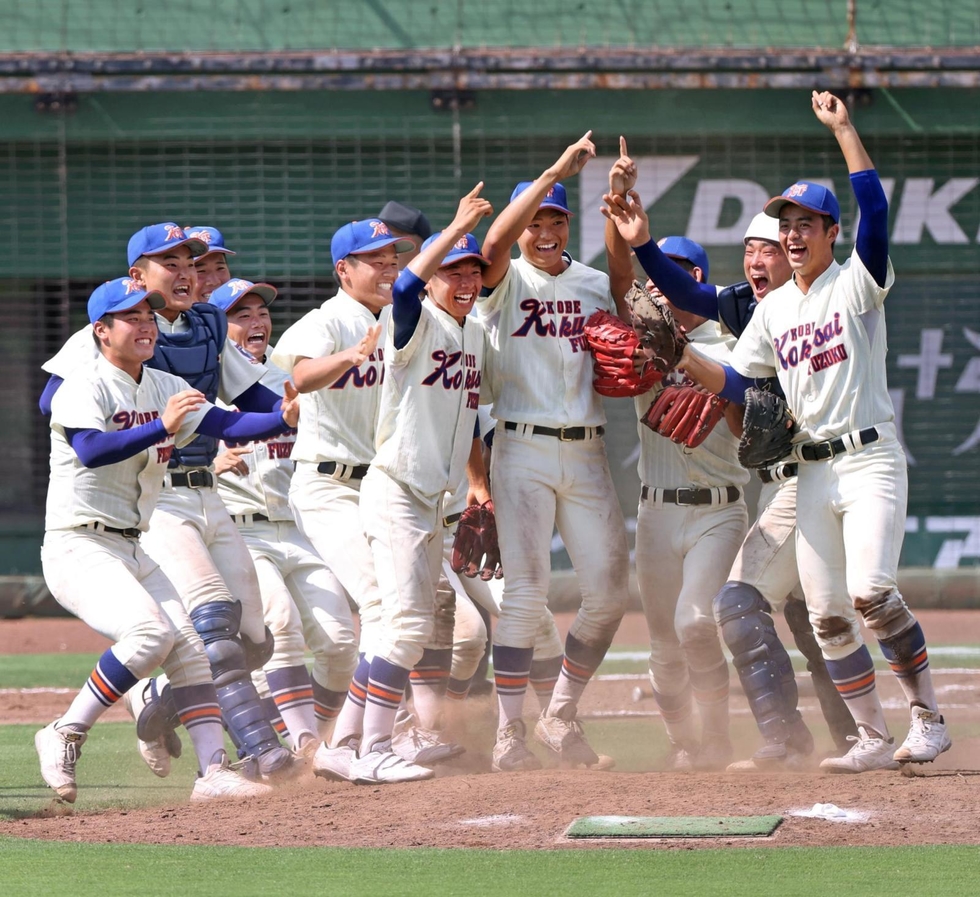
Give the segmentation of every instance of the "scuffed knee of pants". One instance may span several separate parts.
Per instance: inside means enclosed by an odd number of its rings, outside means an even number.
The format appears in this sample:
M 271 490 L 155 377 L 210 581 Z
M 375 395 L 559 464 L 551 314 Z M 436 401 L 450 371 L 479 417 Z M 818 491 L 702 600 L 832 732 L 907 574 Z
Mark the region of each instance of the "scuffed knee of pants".
M 915 624 L 915 620 L 900 593 L 893 588 L 886 591 L 878 591 L 868 595 L 854 596 L 852 600 L 853 606 L 862 616 L 866 624 L 874 633 L 877 639 L 884 640 L 899 636 Z
M 848 656 L 859 648 L 863 644 L 857 620 L 835 615 L 813 617 L 814 635 L 824 657 L 828 659 L 838 659 Z

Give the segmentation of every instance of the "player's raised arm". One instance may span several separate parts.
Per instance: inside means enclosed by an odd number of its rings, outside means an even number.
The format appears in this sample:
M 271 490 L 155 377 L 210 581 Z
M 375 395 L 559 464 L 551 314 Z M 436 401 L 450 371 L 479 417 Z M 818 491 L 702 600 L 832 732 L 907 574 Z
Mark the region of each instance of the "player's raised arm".
M 836 138 L 841 148 L 849 173 L 853 173 L 873 169 L 874 165 L 861 140 L 851 120 L 845 103 L 839 98 L 828 92 L 812 91 L 811 104 L 817 119 L 826 126 Z
M 617 307 L 618 314 L 624 320 L 629 321 L 629 310 L 623 299 L 634 281 L 634 273 L 630 246 L 620 233 L 614 221 L 607 216 L 604 235 L 611 292 Z M 620 156 L 613 164 L 609 173 L 609 196 L 625 197 L 635 187 L 637 179 L 637 169 L 634 161 L 629 156 L 625 136 L 619 136 Z
M 509 203 L 492 224 L 483 244 L 482 254 L 491 261 L 483 276 L 484 287 L 492 288 L 499 284 L 508 269 L 511 249 L 525 228 L 532 222 L 548 192 L 563 179 L 578 174 L 589 160 L 595 156 L 596 148 L 591 139 L 592 131 L 588 130 L 585 135 L 566 149 L 558 160 L 529 185 L 520 184 L 515 190 Z

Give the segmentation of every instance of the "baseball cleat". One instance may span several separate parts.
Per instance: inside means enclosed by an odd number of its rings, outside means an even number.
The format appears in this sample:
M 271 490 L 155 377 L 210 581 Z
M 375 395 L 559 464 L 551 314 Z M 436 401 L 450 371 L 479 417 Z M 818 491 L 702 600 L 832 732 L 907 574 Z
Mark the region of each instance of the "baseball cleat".
M 303 762 L 299 757 L 287 748 L 279 745 L 261 754 L 256 758 L 256 762 L 259 774 L 263 782 L 284 782 L 297 776 L 303 772 Z
M 238 772 L 230 768 L 227 753 L 223 750 L 218 750 L 213 756 L 206 772 L 196 779 L 190 799 L 193 802 L 216 800 L 233 800 L 264 796 L 272 793 L 273 789 L 268 785 L 248 780 Z
M 313 758 L 312 770 L 315 776 L 342 781 L 351 781 L 351 769 L 353 761 L 356 757 L 357 742 L 356 740 L 332 749 L 324 742 L 319 745 Z
M 74 803 L 77 795 L 77 786 L 75 780 L 75 771 L 76 763 L 81 754 L 81 747 L 87 738 L 87 733 L 81 733 L 66 729 L 56 729 L 54 721 L 36 733 L 34 741 L 40 762 L 42 778 L 56 793 L 59 798 L 69 803 Z
M 537 721 L 534 731 L 535 738 L 552 752 L 561 763 L 574 767 L 596 768 L 600 761 L 600 757 L 589 745 L 585 738 L 582 725 L 576 719 L 568 720 L 557 717 L 542 715 Z
M 671 747 L 665 756 L 660 762 L 659 767 L 662 771 L 669 772 L 692 772 L 694 769 L 694 758 L 696 754 L 696 749 L 690 749 L 678 744 L 671 743 Z
M 952 742 L 943 717 L 936 711 L 931 711 L 917 706 L 912 708 L 910 730 L 904 742 L 894 753 L 893 758 L 900 763 L 919 763 L 932 762 L 942 753 L 950 749 Z
M 526 728 L 522 719 L 512 721 L 498 731 L 496 743 L 493 748 L 491 770 L 497 772 L 510 772 L 526 770 L 536 770 L 541 768 L 541 761 L 526 747 Z
M 734 755 L 734 750 L 730 740 L 727 736 L 713 736 L 704 740 L 693 761 L 694 769 L 700 772 L 709 772 L 726 770 Z
M 179 758 L 183 748 L 177 732 L 169 728 L 158 737 L 150 740 L 144 740 L 138 736 L 138 750 L 145 763 L 156 776 L 166 778 L 171 772 L 171 757 Z M 123 703 L 132 718 L 138 722 L 144 714 L 146 707 L 154 700 L 150 687 L 151 680 L 141 681 L 137 685 L 127 691 L 123 696 Z
M 855 774 L 881 769 L 894 770 L 899 769 L 899 763 L 892 758 L 895 751 L 893 739 L 887 739 L 859 725 L 857 737 L 849 735 L 849 740 L 855 743 L 843 757 L 829 757 L 820 762 L 820 768 L 830 773 Z
M 458 743 L 443 740 L 440 732 L 415 725 L 397 730 L 392 739 L 392 751 L 408 762 L 424 766 L 434 765 L 464 754 L 466 749 Z
M 354 758 L 351 763 L 350 780 L 356 784 L 392 784 L 425 780 L 434 777 L 434 770 L 406 761 L 391 750 L 391 741 L 377 743 L 366 755 Z

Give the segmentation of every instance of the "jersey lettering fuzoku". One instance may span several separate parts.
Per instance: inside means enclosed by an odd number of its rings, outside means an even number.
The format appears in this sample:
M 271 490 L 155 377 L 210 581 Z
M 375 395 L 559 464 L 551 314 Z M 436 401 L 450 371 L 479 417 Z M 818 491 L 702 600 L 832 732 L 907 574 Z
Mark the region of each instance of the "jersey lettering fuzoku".
M 296 437 L 294 433 L 284 433 L 263 441 L 250 443 L 251 452 L 240 456 L 248 468 L 247 476 L 228 471 L 218 477 L 218 493 L 231 515 L 262 514 L 272 521 L 294 521 L 288 502 L 288 496 L 293 467 L 291 456 Z M 257 366 L 263 369 L 261 384 L 279 395 L 283 395 L 283 385 L 289 378 L 283 371 L 270 363 Z
M 375 455 L 375 432 L 381 397 L 381 385 L 385 377 L 384 351 L 380 346 L 361 366 L 350 368 L 329 386 L 300 396 L 300 417 L 298 433 L 292 456 L 294 461 L 318 462 L 332 461 L 350 465 L 367 465 Z M 384 308 L 379 319 L 365 306 L 340 289 L 336 296 L 310 312 L 286 330 L 270 356 L 270 361 L 291 376 L 298 358 L 322 358 L 355 346 L 366 336 L 369 328 L 378 322 L 385 328 L 390 316 L 390 309 Z
M 52 436 L 51 473 L 46 510 L 45 530 L 69 529 L 96 522 L 115 528 L 137 528 L 145 532 L 161 491 L 173 447 L 184 445 L 194 438 L 196 426 L 213 405 L 205 403 L 196 411 L 187 414 L 177 433 L 123 461 L 97 468 L 84 467 L 65 437 L 65 429 L 91 429 L 107 432 L 128 429 L 151 421 L 161 416 L 170 397 L 189 388 L 185 381 L 168 373 L 144 367 L 139 384 L 101 355 L 87 370 L 77 369 L 54 395 L 50 423 Z
M 490 295 L 477 301 L 477 315 L 488 331 L 490 344 L 486 367 L 498 393 L 492 415 L 498 420 L 553 427 L 602 425 L 607 420 L 600 399 L 592 385 L 593 363 L 584 331 L 585 322 L 597 309 L 616 314 L 607 275 L 573 260 L 561 274 L 554 276 L 537 269 L 522 257 L 511 262 L 508 272 Z
M 482 369 L 485 353 L 486 331 L 475 319 L 467 316 L 462 324 L 428 299 L 422 302 L 421 317 L 409 342 L 400 349 L 395 349 L 391 333 L 386 341 L 387 375 L 377 432 L 377 452 L 373 465 L 409 488 L 424 503 L 434 506 L 445 491 L 455 487 L 463 477 L 472 442 L 482 389 L 485 397 L 490 388 L 483 383 Z
M 796 441 L 823 441 L 860 429 L 893 421 L 894 411 L 887 389 L 885 359 L 887 344 L 883 303 L 896 278 L 889 259 L 885 287 L 878 286 L 855 250 L 843 265 L 833 262 L 804 295 L 793 279 L 774 291 L 758 307 L 734 350 L 731 363 L 735 370 L 751 378 L 776 375 L 801 431 Z
M 687 486 L 708 487 L 730 485 L 745 486 L 751 475 L 738 461 L 737 452 L 739 441 L 731 432 L 726 422 L 722 418 L 699 447 L 693 449 L 677 444 L 653 431 L 641 422 L 637 423 L 641 446 L 638 471 L 642 483 L 652 487 L 674 488 Z M 701 354 L 721 363 L 728 363 L 736 340 L 729 334 L 723 333 L 717 321 L 707 320 L 687 334 Z M 651 404 L 661 393 L 656 389 L 634 399 L 638 418 L 642 418 Z M 693 385 L 692 381 L 679 369 L 664 377 L 664 385 Z

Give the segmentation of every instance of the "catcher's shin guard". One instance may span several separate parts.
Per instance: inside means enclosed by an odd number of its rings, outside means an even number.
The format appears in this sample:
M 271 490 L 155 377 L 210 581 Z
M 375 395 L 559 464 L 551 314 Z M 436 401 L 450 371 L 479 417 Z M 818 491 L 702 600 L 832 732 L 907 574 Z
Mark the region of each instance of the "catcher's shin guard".
M 223 719 L 232 739 L 242 756 L 260 757 L 271 750 L 281 748 L 278 738 L 267 716 L 258 694 L 249 676 L 246 650 L 238 634 L 241 615 L 241 604 L 233 602 L 211 602 L 191 610 L 190 616 L 196 630 L 203 640 L 208 657 Z
M 776 632 L 768 604 L 757 589 L 745 583 L 730 581 L 724 585 L 714 600 L 714 613 L 726 644 L 733 656 L 733 664 L 739 676 L 744 692 L 763 738 L 769 743 L 785 744 L 800 732 L 802 720 L 798 710 L 798 693 L 791 661 Z M 807 753 L 813 745 L 799 745 Z
M 150 742 L 163 738 L 168 739 L 168 747 L 174 744 L 172 737 L 176 730 L 181 724 L 179 712 L 173 697 L 171 685 L 168 681 L 162 689 L 158 689 L 157 678 L 151 678 L 145 687 L 149 691 L 143 695 L 143 707 L 136 719 L 137 737 L 143 741 Z M 174 756 L 180 756 L 179 739 L 175 741 L 178 749 Z

